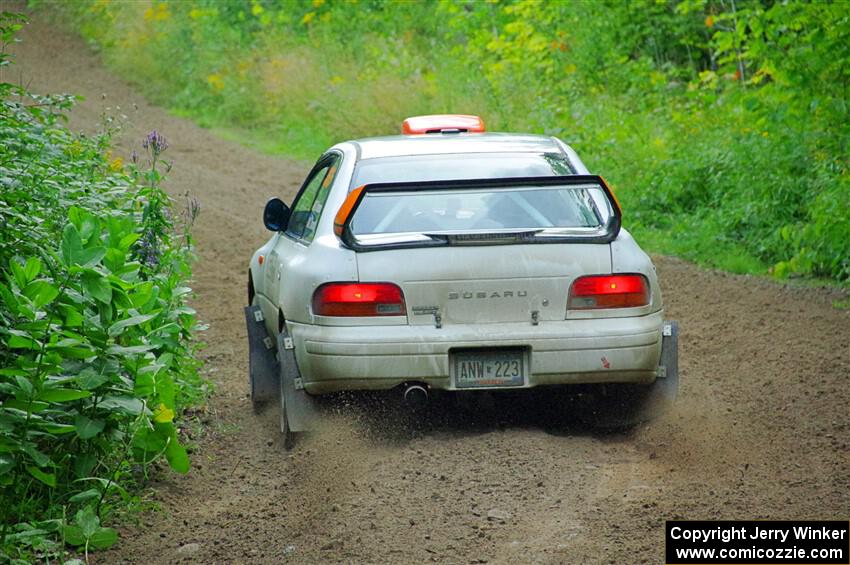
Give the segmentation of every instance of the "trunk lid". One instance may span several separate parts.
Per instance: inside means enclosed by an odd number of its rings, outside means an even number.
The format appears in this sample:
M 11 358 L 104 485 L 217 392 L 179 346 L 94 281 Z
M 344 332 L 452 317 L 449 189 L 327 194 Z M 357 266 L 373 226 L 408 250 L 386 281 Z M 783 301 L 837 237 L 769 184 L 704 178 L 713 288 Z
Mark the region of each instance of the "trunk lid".
M 359 278 L 363 282 L 390 282 L 398 284 L 403 289 L 410 325 L 435 325 L 435 314 L 439 314 L 442 324 L 469 324 L 519 322 L 532 322 L 535 311 L 539 321 L 565 319 L 568 291 L 573 280 L 581 275 L 611 272 L 610 245 L 603 243 L 529 244 L 458 246 L 378 250 L 357 254 Z

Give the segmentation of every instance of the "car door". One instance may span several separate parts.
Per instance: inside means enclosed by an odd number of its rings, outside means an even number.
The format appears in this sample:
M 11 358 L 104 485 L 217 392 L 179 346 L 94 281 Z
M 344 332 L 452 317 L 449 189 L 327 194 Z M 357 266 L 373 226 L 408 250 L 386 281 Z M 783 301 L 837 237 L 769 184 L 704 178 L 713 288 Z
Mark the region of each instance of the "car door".
M 283 297 L 288 285 L 288 280 L 297 275 L 297 270 L 308 258 L 310 245 L 315 235 L 318 221 L 328 197 L 339 166 L 341 155 L 335 151 L 323 156 L 312 169 L 291 206 L 292 211 L 287 229 L 280 234 L 268 258 L 267 276 L 271 279 L 267 286 L 270 300 L 282 310 Z M 279 312 L 275 312 L 274 320 L 268 320 L 275 325 L 270 331 L 279 331 L 281 321 L 277 319 Z M 294 312 L 284 314 L 296 320 L 305 320 L 301 312 Z M 309 301 L 308 296 L 304 301 L 306 315 Z

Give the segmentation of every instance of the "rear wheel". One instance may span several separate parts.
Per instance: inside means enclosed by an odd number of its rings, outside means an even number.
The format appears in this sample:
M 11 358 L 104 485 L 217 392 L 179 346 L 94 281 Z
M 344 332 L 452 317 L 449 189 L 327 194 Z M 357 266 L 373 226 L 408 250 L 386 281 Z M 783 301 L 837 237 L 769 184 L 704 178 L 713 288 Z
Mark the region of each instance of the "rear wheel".
M 630 383 L 602 385 L 600 389 L 601 394 L 597 394 L 588 423 L 598 428 L 615 430 L 631 428 L 639 424 L 650 421 L 666 413 L 677 398 L 679 382 L 678 375 L 678 336 L 679 330 L 677 321 L 664 322 L 662 333 L 662 348 L 659 364 L 660 375 L 650 384 L 634 384 Z
M 295 440 L 295 434 L 290 429 L 287 414 L 285 397 L 283 379 L 280 379 L 279 396 L 280 430 L 281 434 L 281 442 L 284 449 L 289 450 L 294 446 Z
M 269 404 L 268 400 L 259 398 L 254 392 L 258 389 L 258 385 L 255 381 L 255 376 L 254 372 L 249 370 L 249 385 L 251 393 L 251 401 L 253 412 L 258 415 L 264 412 Z
M 658 377 L 652 384 L 636 384 L 628 383 L 603 385 L 597 392 L 581 419 L 587 424 L 596 428 L 614 431 L 619 430 L 626 430 L 658 418 L 668 411 L 676 398 L 678 387 L 678 375 L 674 374 L 668 377 Z
M 268 336 L 261 316 L 259 320 L 254 316 L 261 315 L 261 310 L 255 310 L 247 320 L 248 328 L 249 370 L 248 369 L 249 393 L 254 413 L 259 414 L 264 411 L 269 401 L 273 401 L 275 393 L 274 382 L 276 378 L 276 364 L 273 355 L 264 339 Z M 252 293 L 250 306 L 259 308 L 256 297 Z M 249 290 L 253 288 L 249 283 Z

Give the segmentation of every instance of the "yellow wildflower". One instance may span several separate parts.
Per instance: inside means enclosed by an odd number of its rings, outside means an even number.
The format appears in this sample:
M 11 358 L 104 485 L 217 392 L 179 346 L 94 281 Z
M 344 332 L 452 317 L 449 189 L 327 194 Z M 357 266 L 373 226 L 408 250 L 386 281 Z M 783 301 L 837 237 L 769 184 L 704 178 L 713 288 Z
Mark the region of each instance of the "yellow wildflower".
M 168 408 L 162 403 L 160 403 L 159 406 L 154 409 L 153 414 L 153 418 L 156 423 L 167 423 L 173 421 L 174 416 L 175 414 L 173 410 Z
M 207 81 L 211 88 L 216 91 L 219 92 L 223 90 L 225 86 L 224 80 L 222 76 L 218 73 L 214 73 L 207 76 Z
M 171 15 L 168 5 L 165 3 L 158 3 L 153 6 L 147 8 L 143 15 L 144 20 L 149 21 L 164 21 L 170 19 Z

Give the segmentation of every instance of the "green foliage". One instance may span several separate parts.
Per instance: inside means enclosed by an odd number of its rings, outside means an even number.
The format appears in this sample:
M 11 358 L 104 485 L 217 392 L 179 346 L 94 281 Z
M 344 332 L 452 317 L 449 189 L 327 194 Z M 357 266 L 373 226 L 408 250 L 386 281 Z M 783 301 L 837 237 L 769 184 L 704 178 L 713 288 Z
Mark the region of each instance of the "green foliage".
M 172 221 L 170 201 L 161 187 L 165 139 L 155 131 L 142 142 L 149 161 L 146 167 L 130 166 L 127 173 L 120 161 L 105 158 L 109 135 L 90 138 L 72 134 L 58 122 L 73 98 L 37 96 L 5 82 L 0 85 L 0 357 L 0 544 L 6 557 L 22 559 L 48 558 L 65 544 L 85 552 L 110 546 L 118 539 L 115 530 L 101 526 L 101 519 L 111 513 L 115 502 L 132 498 L 125 488 L 161 457 L 177 472 L 188 472 L 189 462 L 174 420 L 183 407 L 202 400 L 205 386 L 198 375 L 191 334 L 196 327 L 195 312 L 186 305 L 191 256 L 189 230 L 197 205 L 177 228 Z M 23 18 L 13 14 L 0 14 L 0 38 L 8 44 Z
M 772 270 L 776 276 L 807 275 L 850 281 L 850 20 L 845 2 L 775 2 L 768 0 L 616 0 L 541 2 L 535 0 L 407 2 L 384 1 L 262 0 L 108 3 L 89 0 L 64 6 L 85 36 L 101 45 L 107 61 L 159 101 L 207 125 L 246 131 L 240 136 L 265 148 L 313 158 L 331 143 L 349 138 L 396 131 L 406 115 L 448 112 L 481 114 L 491 130 L 529 131 L 558 135 L 574 146 L 591 167 L 615 184 L 626 207 L 626 225 L 657 250 L 672 250 L 694 260 L 742 271 Z

